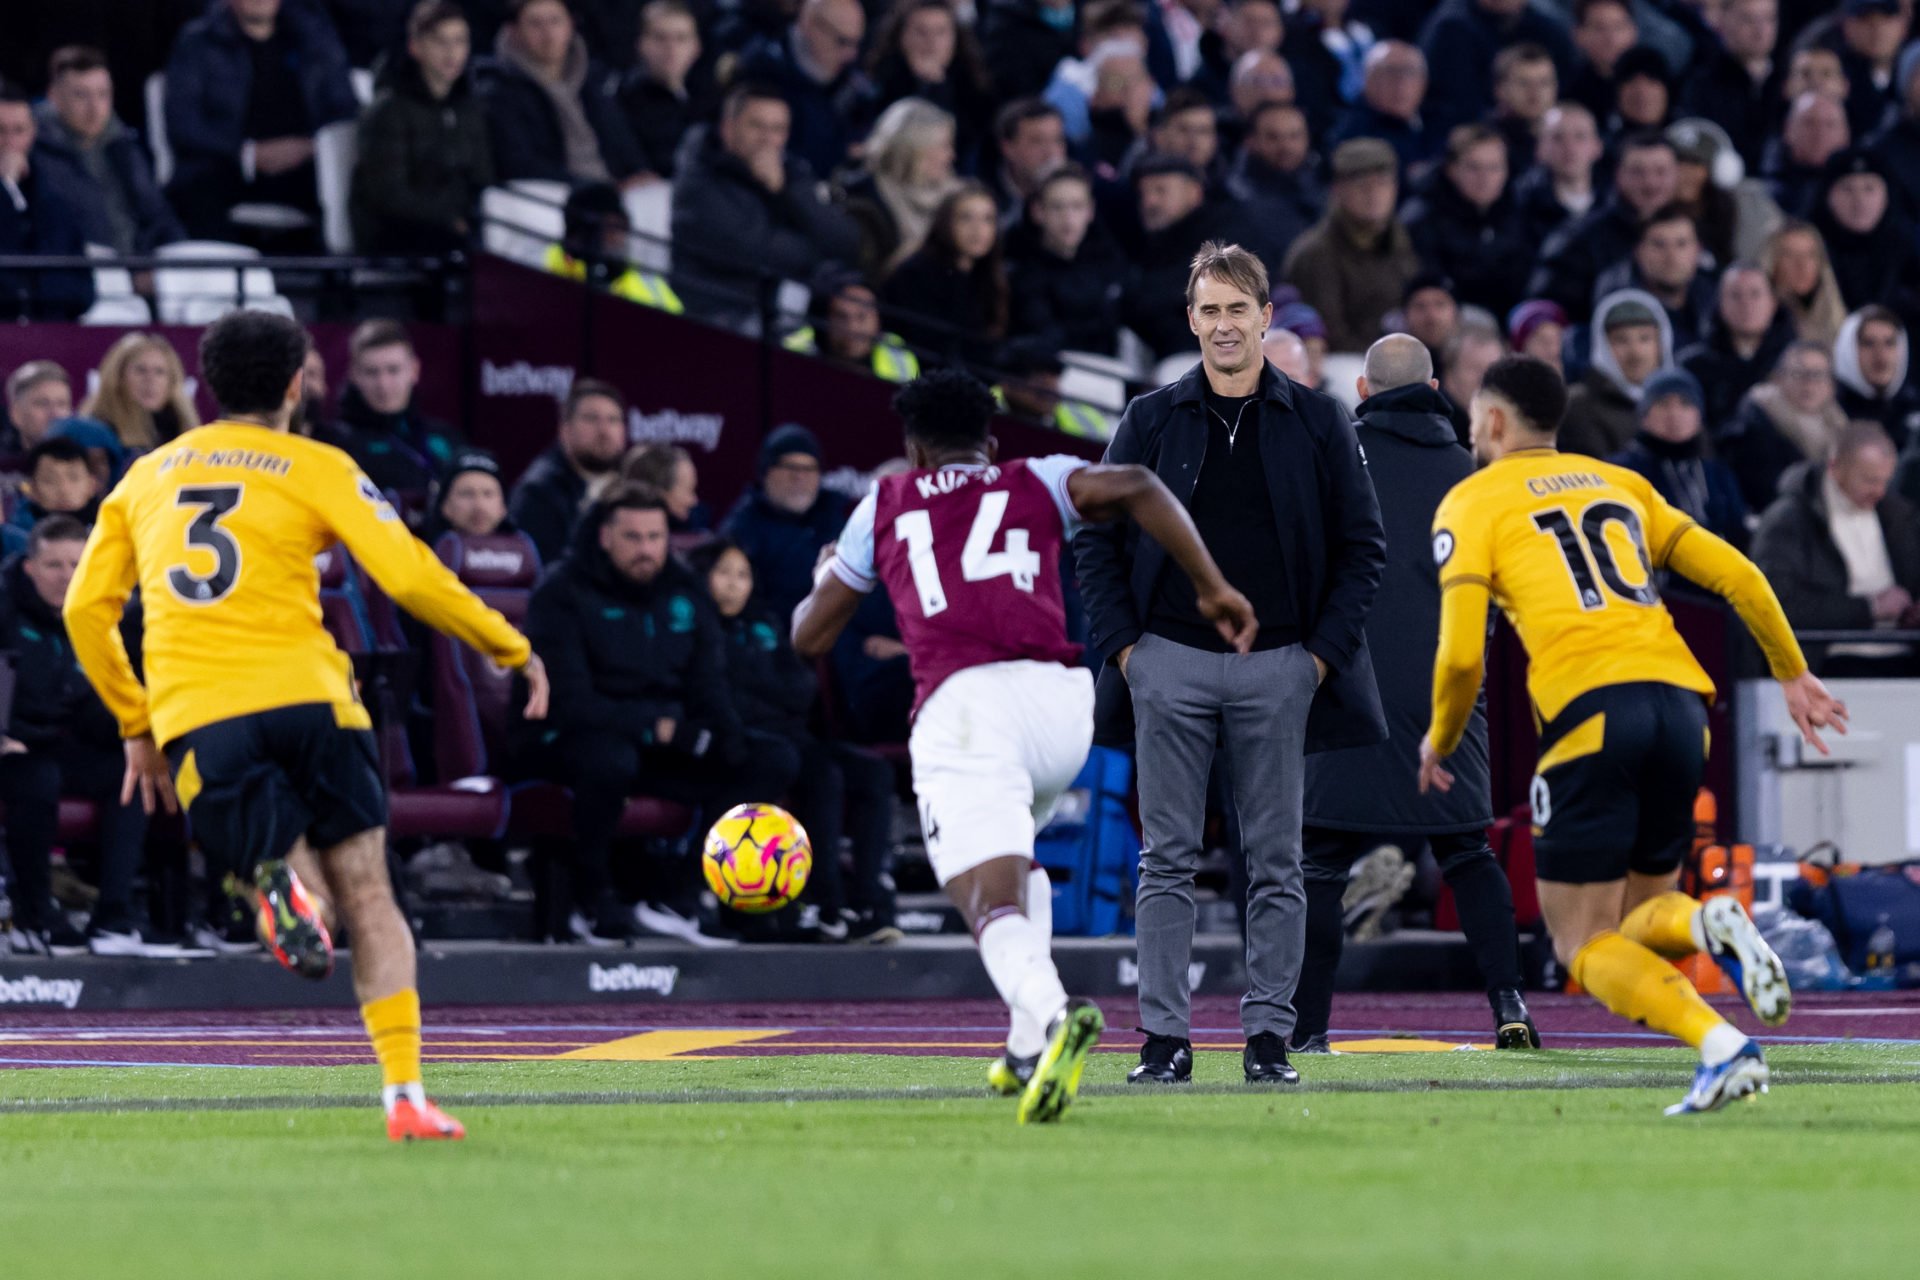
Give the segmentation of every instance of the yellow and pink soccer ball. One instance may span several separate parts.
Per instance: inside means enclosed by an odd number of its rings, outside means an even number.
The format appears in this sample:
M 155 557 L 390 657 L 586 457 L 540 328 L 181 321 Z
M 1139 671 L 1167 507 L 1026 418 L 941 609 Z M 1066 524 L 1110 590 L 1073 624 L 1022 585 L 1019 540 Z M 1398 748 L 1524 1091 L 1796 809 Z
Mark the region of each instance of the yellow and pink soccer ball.
M 711 826 L 706 837 L 701 861 L 706 882 L 724 906 L 746 913 L 759 914 L 776 911 L 792 902 L 804 890 L 812 865 L 812 849 L 805 828 L 788 812 L 771 804 L 751 803 L 733 807 Z

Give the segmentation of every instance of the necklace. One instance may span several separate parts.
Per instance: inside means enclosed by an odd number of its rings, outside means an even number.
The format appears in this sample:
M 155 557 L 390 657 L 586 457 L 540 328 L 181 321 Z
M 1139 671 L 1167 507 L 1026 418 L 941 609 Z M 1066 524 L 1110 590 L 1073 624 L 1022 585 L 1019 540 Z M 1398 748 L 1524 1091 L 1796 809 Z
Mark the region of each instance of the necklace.
M 1247 407 L 1254 402 L 1252 397 L 1242 402 L 1233 422 L 1229 424 L 1223 415 L 1208 405 L 1208 411 L 1227 428 L 1229 439 L 1229 451 L 1233 450 L 1244 413 Z

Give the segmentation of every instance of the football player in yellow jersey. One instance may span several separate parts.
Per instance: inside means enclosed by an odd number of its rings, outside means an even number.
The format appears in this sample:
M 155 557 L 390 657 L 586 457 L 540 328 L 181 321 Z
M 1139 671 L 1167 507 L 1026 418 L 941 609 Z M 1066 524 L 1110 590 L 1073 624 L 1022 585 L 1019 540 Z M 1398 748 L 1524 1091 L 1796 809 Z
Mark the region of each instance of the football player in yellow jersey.
M 1542 727 L 1532 798 L 1540 902 L 1558 954 L 1576 981 L 1611 1011 L 1675 1036 L 1701 1052 L 1691 1091 L 1668 1115 L 1707 1111 L 1767 1088 L 1768 1070 L 1759 1046 L 1711 1009 L 1669 960 L 1705 950 L 1731 975 L 1762 1022 L 1778 1026 L 1788 1015 L 1790 998 L 1783 968 L 1734 897 L 1721 895 L 1702 903 L 1676 891 L 1678 869 L 1693 836 L 1692 805 L 1704 772 L 1712 683 L 1681 639 L 1656 589 L 1655 571 L 1674 572 L 1726 598 L 1755 636 L 1807 742 L 1825 753 L 1819 729 L 1845 732 L 1846 709 L 1811 673 L 1772 589 L 1750 561 L 1665 501 L 1636 473 L 1553 447 L 1567 397 L 1560 374 L 1538 359 L 1511 355 L 1492 365 L 1471 405 L 1472 444 L 1483 469 L 1454 487 L 1435 514 L 1432 543 L 1443 592 L 1430 728 L 1421 746 L 1420 786 L 1447 789 L 1453 780 L 1440 761 L 1458 745 L 1481 680 L 1489 602 L 1500 605 L 1530 654 L 1529 689 Z
M 148 808 L 184 806 L 197 841 L 214 864 L 250 881 L 262 937 L 285 966 L 312 979 L 327 976 L 334 960 L 321 902 L 330 903 L 353 934 L 353 982 L 383 1075 L 390 1138 L 460 1138 L 465 1130 L 426 1099 L 421 1084 L 420 1018 L 413 939 L 392 895 L 385 855 L 386 796 L 369 718 L 354 689 L 350 664 L 322 627 L 314 555 L 339 541 L 406 610 L 527 676 L 530 719 L 546 714 L 547 680 L 525 637 L 473 595 L 417 540 L 346 453 L 288 432 L 303 398 L 308 337 L 295 321 L 241 310 L 208 327 L 200 346 L 201 371 L 224 416 L 139 459 L 103 504 L 65 602 L 65 617 L 77 659 L 121 725 L 128 761 L 124 797 L 139 792 Z M 135 586 L 144 600 L 144 686 L 136 676 L 117 627 Z

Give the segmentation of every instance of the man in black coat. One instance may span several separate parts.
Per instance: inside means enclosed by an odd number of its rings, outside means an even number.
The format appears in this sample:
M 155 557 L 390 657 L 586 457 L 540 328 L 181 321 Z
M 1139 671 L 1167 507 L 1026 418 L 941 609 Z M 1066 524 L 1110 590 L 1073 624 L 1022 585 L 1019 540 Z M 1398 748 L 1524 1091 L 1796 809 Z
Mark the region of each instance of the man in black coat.
M 421 364 L 406 328 L 396 320 L 376 319 L 359 324 L 350 340 L 349 385 L 339 403 L 338 425 L 344 435 L 342 445 L 380 489 L 401 495 L 404 510 L 418 511 L 435 479 L 439 477 L 464 442 L 457 430 L 418 411 L 414 398 L 421 376 Z
M 1253 600 L 1261 626 L 1251 654 L 1229 656 L 1158 545 L 1127 523 L 1087 528 L 1074 541 L 1092 649 L 1102 661 L 1096 705 L 1096 741 L 1123 744 L 1137 721 L 1143 848 L 1137 906 L 1140 1012 L 1148 1038 L 1130 1081 L 1171 1084 L 1191 1077 L 1189 960 L 1194 926 L 1193 877 L 1200 852 L 1209 774 L 1219 745 L 1238 812 L 1249 879 L 1246 936 L 1249 991 L 1242 1004 L 1246 1079 L 1260 1084 L 1298 1080 L 1286 1054 L 1295 1020 L 1292 999 L 1304 948 L 1305 898 L 1299 861 L 1305 752 L 1378 743 L 1386 732 L 1363 626 L 1386 559 L 1379 509 L 1351 423 L 1336 401 L 1291 381 L 1263 360 L 1259 343 L 1272 318 L 1267 275 L 1258 258 L 1242 247 L 1204 245 L 1189 280 L 1187 318 L 1200 343 L 1202 362 L 1180 380 L 1132 401 L 1117 427 L 1105 461 L 1151 466 L 1186 507 L 1229 581 Z
M 1709 434 L 1717 433 L 1733 419 L 1746 392 L 1771 375 L 1796 334 L 1792 319 L 1780 306 L 1764 271 L 1750 263 L 1736 263 L 1723 274 L 1718 287 L 1718 301 L 1701 342 L 1677 352 L 1676 362 L 1698 379 L 1705 395 L 1704 412 Z
M 158 246 L 185 239 L 185 231 L 161 192 L 141 138 L 113 113 L 113 79 L 104 55 L 92 48 L 63 49 L 53 60 L 47 100 L 37 110 L 36 160 L 67 169 L 66 190 L 75 197 L 86 241 L 126 255 L 148 253 Z
M 779 793 L 791 779 L 769 779 L 750 751 L 727 684 L 724 635 L 703 583 L 669 554 L 666 506 L 648 491 L 622 488 L 594 507 L 582 523 L 572 554 L 549 570 L 532 596 L 523 629 L 546 667 L 552 691 L 548 718 L 521 726 L 522 766 L 572 788 L 575 840 L 571 847 L 573 908 L 568 925 L 571 936 L 590 945 L 621 941 L 637 931 L 711 944 L 696 922 L 697 875 L 692 857 L 655 867 L 632 907 L 616 886 L 610 852 L 627 797 L 637 794 L 662 796 L 699 807 L 696 831 L 731 804 Z
M 0 566 L 0 647 L 11 664 L 12 704 L 0 743 L 0 801 L 5 803 L 7 848 L 13 871 L 15 947 L 42 954 L 73 954 L 92 948 L 102 954 L 144 954 L 148 951 L 134 922 L 132 895 L 146 832 L 146 817 L 138 802 L 119 802 L 124 763 L 118 726 L 76 664 L 60 611 L 87 535 L 86 527 L 70 516 L 44 518 L 30 537 L 25 555 Z M 50 886 L 50 853 L 57 836 L 59 800 L 62 795 L 89 797 L 100 804 L 99 896 L 86 936 L 79 935 L 53 903 Z
M 532 539 L 544 563 L 550 564 L 565 554 L 588 496 L 590 480 L 609 476 L 618 465 L 627 445 L 624 396 L 612 385 L 588 378 L 575 381 L 562 405 L 557 440 L 530 465 L 514 489 L 508 511 L 515 525 Z
M 1362 398 L 1357 431 L 1385 520 L 1387 563 L 1365 633 L 1375 655 L 1389 737 L 1383 744 L 1309 756 L 1306 767 L 1304 869 L 1307 899 L 1306 956 L 1294 1002 L 1298 1015 L 1293 1041 L 1296 1051 L 1325 1051 L 1334 981 L 1344 939 L 1342 901 L 1354 864 L 1384 844 L 1409 852 L 1428 844 L 1455 898 L 1464 930 L 1489 993 L 1500 1048 L 1539 1047 L 1519 988 L 1521 983 L 1511 889 L 1486 839 L 1492 816 L 1484 702 L 1476 706 L 1455 761 L 1456 784 L 1450 792 L 1420 795 L 1416 787 L 1418 746 L 1431 714 L 1431 673 L 1439 631 L 1440 593 L 1429 544 L 1433 513 L 1451 487 L 1474 472 L 1472 456 L 1459 444 L 1425 346 L 1409 335 L 1395 333 L 1372 344 L 1356 388 Z M 1400 856 L 1383 851 L 1371 854 L 1382 879 L 1401 891 L 1410 877 Z
M 1703 117 L 1722 125 L 1750 173 L 1758 170 L 1768 137 L 1778 129 L 1783 110 L 1784 59 L 1774 57 L 1779 28 L 1776 0 L 1732 0 L 1725 7 L 1719 24 L 1720 46 L 1701 56 L 1699 52 L 1680 96 L 1678 116 Z
M 68 194 L 61 169 L 37 161 L 34 146 L 37 131 L 33 114 L 25 93 L 0 81 L 0 256 L 61 257 L 82 255 L 85 248 L 77 202 Z M 11 270 L 0 271 L 0 319 L 75 320 L 92 305 L 95 295 L 92 274 L 84 270 Z
M 1507 147 L 1491 126 L 1476 124 L 1457 126 L 1448 137 L 1445 165 L 1402 212 L 1401 219 L 1424 265 L 1451 279 L 1459 302 L 1483 307 L 1502 317 L 1523 299 L 1534 246 L 1527 241 L 1522 217 L 1510 192 Z
M 1628 136 L 1622 143 L 1612 193 L 1585 215 L 1562 227 L 1542 246 L 1537 267 L 1526 292 L 1529 297 L 1544 297 L 1559 303 L 1570 317 L 1589 316 L 1598 293 L 1594 282 L 1603 271 L 1629 254 L 1638 240 L 1641 222 L 1675 199 L 1678 162 L 1673 146 L 1658 132 L 1649 131 Z
M 644 157 L 613 94 L 611 74 L 592 57 L 563 0 L 514 0 L 512 21 L 499 32 L 493 57 L 475 63 L 474 81 L 487 113 L 495 169 L 500 180 L 533 179 L 573 183 L 602 182 L 626 185 L 647 170 Z

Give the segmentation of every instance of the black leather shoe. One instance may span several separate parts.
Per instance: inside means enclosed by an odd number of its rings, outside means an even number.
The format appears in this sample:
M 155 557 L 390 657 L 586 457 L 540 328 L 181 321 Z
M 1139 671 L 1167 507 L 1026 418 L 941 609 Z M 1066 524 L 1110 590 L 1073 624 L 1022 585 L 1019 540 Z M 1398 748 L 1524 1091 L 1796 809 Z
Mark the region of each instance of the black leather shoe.
M 1496 1046 L 1500 1049 L 1540 1049 L 1541 1039 L 1532 1021 L 1526 1004 L 1520 992 L 1514 989 L 1505 989 L 1489 993 L 1496 1029 Z
M 1248 1083 L 1263 1084 L 1294 1084 L 1299 1082 L 1299 1073 L 1289 1064 L 1286 1041 L 1279 1034 L 1263 1031 L 1251 1037 L 1246 1046 L 1243 1057 L 1244 1076 Z
M 1146 1042 L 1142 1047 L 1140 1064 L 1127 1075 L 1128 1084 L 1156 1084 L 1169 1085 L 1190 1083 L 1193 1058 L 1190 1042 L 1187 1038 L 1155 1035 L 1148 1032 Z

